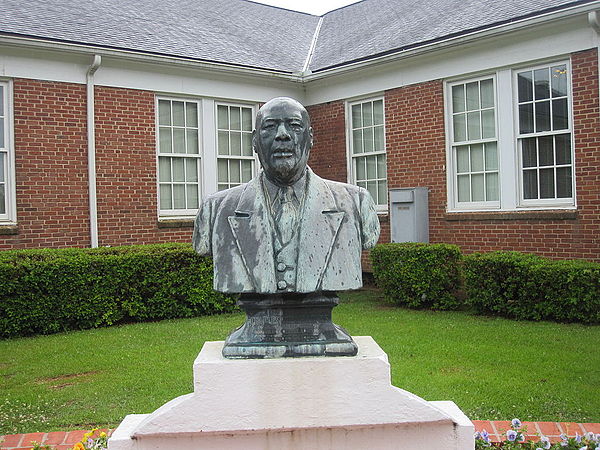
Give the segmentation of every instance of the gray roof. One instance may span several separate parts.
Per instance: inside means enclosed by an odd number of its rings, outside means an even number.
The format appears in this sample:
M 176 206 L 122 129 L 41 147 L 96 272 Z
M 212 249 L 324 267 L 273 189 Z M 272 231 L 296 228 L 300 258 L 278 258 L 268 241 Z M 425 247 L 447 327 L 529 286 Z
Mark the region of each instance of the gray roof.
M 0 22 L 0 35 L 30 36 L 59 41 L 122 49 L 292 73 L 303 70 L 320 17 L 240 0 L 2 0 L 3 12 Z M 310 66 L 313 72 L 420 45 L 464 33 L 570 6 L 598 1 L 594 0 L 364 0 L 324 15 Z

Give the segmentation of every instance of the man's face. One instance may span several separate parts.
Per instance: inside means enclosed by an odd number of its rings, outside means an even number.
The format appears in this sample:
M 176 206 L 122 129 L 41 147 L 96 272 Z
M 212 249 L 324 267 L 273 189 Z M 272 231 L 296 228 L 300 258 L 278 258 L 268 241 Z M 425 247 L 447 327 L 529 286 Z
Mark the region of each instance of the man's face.
M 253 144 L 266 175 L 271 181 L 281 185 L 289 185 L 301 178 L 305 169 L 312 144 L 312 131 L 307 113 L 303 106 L 296 101 L 288 98 L 277 98 L 265 103 L 257 115 L 256 126 L 253 136 Z

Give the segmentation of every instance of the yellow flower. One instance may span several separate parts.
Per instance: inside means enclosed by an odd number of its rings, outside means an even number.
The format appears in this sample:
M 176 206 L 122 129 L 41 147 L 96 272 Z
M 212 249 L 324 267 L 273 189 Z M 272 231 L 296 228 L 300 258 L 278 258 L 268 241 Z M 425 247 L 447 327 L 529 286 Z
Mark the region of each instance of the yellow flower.
M 74 450 L 85 450 L 85 449 L 84 445 L 80 442 L 76 444 L 75 444 L 73 448 L 71 449 Z
M 99 436 L 101 437 L 99 438 L 105 438 L 107 436 L 105 432 L 101 432 Z

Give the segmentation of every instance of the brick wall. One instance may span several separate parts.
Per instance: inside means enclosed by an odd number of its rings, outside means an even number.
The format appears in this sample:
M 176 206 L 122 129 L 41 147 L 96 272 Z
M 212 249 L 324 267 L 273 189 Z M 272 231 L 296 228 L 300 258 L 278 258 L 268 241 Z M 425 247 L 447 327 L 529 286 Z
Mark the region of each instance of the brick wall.
M 314 144 L 308 164 L 314 170 L 316 174 L 324 178 L 343 182 L 347 181 L 347 172 L 345 130 L 345 105 L 344 101 L 336 101 L 323 104 L 307 107 L 313 126 L 314 140 Z
M 14 79 L 14 126 L 18 232 L 13 235 L 0 235 L 0 249 L 20 248 L 84 246 L 89 245 L 89 228 L 87 166 L 86 99 L 85 87 L 77 84 L 48 82 L 28 79 Z
M 600 261 L 600 114 L 598 98 L 598 62 L 596 48 L 572 54 L 573 112 L 575 137 L 577 212 L 568 214 L 537 213 L 529 212 L 526 219 L 516 213 L 494 214 L 490 216 L 479 214 L 446 214 L 447 203 L 443 82 L 438 80 L 385 91 L 386 139 L 388 162 L 389 188 L 429 187 L 430 241 L 458 244 L 465 252 L 501 250 L 515 250 L 534 253 L 555 258 L 581 258 Z M 345 139 L 338 135 L 326 148 L 327 156 L 314 149 L 311 162 L 314 167 L 327 167 L 331 159 L 345 169 L 339 158 L 346 155 Z M 319 117 L 334 120 L 339 115 L 337 103 L 312 106 L 310 112 L 318 112 Z M 389 225 L 387 217 L 382 217 L 382 242 L 389 242 Z M 313 117 L 314 136 L 327 135 L 320 122 Z

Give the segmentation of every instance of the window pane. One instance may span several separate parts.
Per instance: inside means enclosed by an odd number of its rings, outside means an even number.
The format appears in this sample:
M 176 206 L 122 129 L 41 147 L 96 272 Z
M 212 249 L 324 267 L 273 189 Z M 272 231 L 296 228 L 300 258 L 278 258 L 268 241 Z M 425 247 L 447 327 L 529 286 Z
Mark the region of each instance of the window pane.
M 199 151 L 198 146 L 198 130 L 194 129 L 188 129 L 187 131 L 186 129 L 187 137 L 187 153 L 190 154 L 198 154 Z
M 466 83 L 466 107 L 467 111 L 475 110 L 480 108 L 479 95 L 479 82 Z
M 384 149 L 384 127 L 382 126 L 376 126 L 378 127 L 374 127 L 374 151 L 383 151 Z
M 564 134 L 555 136 L 556 165 L 571 164 L 571 143 L 570 134 Z
M 481 139 L 480 116 L 480 112 L 467 113 L 467 119 L 468 139 L 470 140 Z
M 0 148 L 5 148 L 4 136 L 5 130 L 4 126 L 5 120 L 3 117 L 1 120 L 0 118 Z M 1 102 L 1 98 L 0 100 Z
M 568 198 L 572 197 L 572 172 L 570 167 L 556 168 L 557 196 L 559 198 Z
M 499 201 L 498 177 L 498 173 L 489 173 L 485 175 L 486 195 L 486 201 Z
M 483 144 L 478 144 L 476 145 L 471 145 L 470 152 L 471 172 L 479 172 L 484 170 L 484 161 L 483 148 Z
M 167 125 L 167 126 L 171 125 L 171 105 L 170 101 L 166 100 L 159 100 L 159 125 Z
M 362 181 L 364 182 L 357 182 L 357 184 L 358 186 L 363 188 L 366 189 L 366 182 Z
M 381 179 L 386 178 L 387 174 L 386 165 L 386 159 L 385 154 L 380 154 L 382 155 L 377 155 L 377 178 Z
M 532 71 L 528 71 L 526 72 L 522 72 L 518 74 L 518 100 L 521 104 L 521 102 L 532 101 L 533 99 Z
M 1 183 L 5 182 L 5 153 L 0 153 L 0 183 Z
M 173 185 L 173 201 L 174 209 L 186 209 L 185 198 L 185 185 L 181 184 L 176 184 L 178 185 Z
M 159 181 L 162 182 L 167 182 L 171 181 L 171 168 L 170 159 L 172 158 L 163 157 L 159 157 Z
M 471 191 L 472 201 L 485 201 L 484 192 L 485 187 L 484 184 L 484 175 L 482 174 L 471 175 L 471 183 L 472 187 Z
M 188 203 L 187 208 L 190 209 L 197 209 L 199 205 L 198 198 L 198 186 L 196 185 L 187 185 L 186 190 L 187 188 L 187 197 Z
M 465 114 L 458 114 L 453 116 L 453 126 L 454 142 L 461 142 L 466 140 L 466 118 Z
M 218 159 L 217 164 L 218 162 L 218 182 L 222 183 L 226 183 L 229 181 L 228 170 L 228 161 L 224 159 Z
M 173 181 L 180 182 L 184 182 L 185 180 L 184 163 L 184 159 L 182 158 L 172 158 L 173 180 Z
M 537 167 L 536 138 L 528 138 L 522 140 L 522 154 L 523 166 L 524 168 L 531 167 Z
M 462 173 L 469 172 L 470 165 L 469 164 L 469 146 L 462 146 L 456 147 L 457 157 L 457 172 Z
M 251 180 L 252 178 L 252 161 L 246 160 L 242 161 L 241 160 L 242 168 L 242 182 L 247 182 Z
M 171 153 L 172 151 L 171 128 L 161 127 L 159 129 L 159 151 L 162 153 Z
M 540 185 L 540 198 L 555 198 L 554 187 L 554 171 L 553 167 L 548 169 L 539 169 Z
M 230 107 L 230 129 L 235 130 L 241 130 L 241 112 L 239 107 Z
M 493 81 L 494 80 L 490 79 L 480 81 L 481 103 L 481 108 L 489 108 L 494 106 L 494 98 Z
M 252 156 L 252 134 L 248 133 L 242 133 L 242 155 L 247 156 Z
M 218 154 L 221 155 L 228 155 L 229 153 L 229 133 L 226 131 L 219 131 L 218 134 Z
M 553 130 L 560 130 L 568 128 L 568 112 L 567 99 L 565 98 L 563 99 L 553 100 L 552 105 L 552 110 Z
M 523 183 L 524 199 L 538 199 L 537 180 L 537 170 L 524 170 L 523 173 Z
M 160 187 L 160 208 L 163 209 L 172 209 L 171 189 L 171 185 L 166 184 L 168 185 L 161 184 Z
M 363 152 L 362 145 L 362 130 L 354 130 L 353 133 L 353 153 L 358 154 L 356 153 L 361 153 Z
M 458 178 L 458 202 L 470 202 L 470 179 L 469 175 L 459 175 Z
M 378 100 L 378 101 L 373 102 L 373 106 L 374 124 L 377 125 L 382 125 L 384 122 L 383 102 L 382 100 Z
M 542 102 L 535 102 L 535 110 L 536 130 L 537 132 L 548 131 L 550 130 L 550 101 L 546 101 Z
M 4 87 L 2 86 L 0 86 L 0 116 L 4 116 L 4 94 Z
M 373 137 L 373 128 L 364 128 L 363 131 L 363 148 L 365 153 L 370 152 L 372 152 L 374 148 Z
M 550 166 L 554 164 L 553 136 L 544 136 L 538 138 L 538 154 L 539 166 Z
M 372 104 L 371 102 L 367 102 L 362 104 L 362 105 L 363 127 L 368 126 L 372 126 L 373 124 L 373 117 Z
M 377 156 L 368 156 L 367 158 L 366 156 L 367 174 L 367 179 L 372 180 L 377 178 L 376 173 L 377 159 L 376 161 Z
M 465 100 L 464 85 L 460 84 L 462 85 L 457 85 L 452 87 L 452 110 L 454 113 L 461 112 L 465 112 Z
M 0 214 L 6 214 L 6 203 L 5 186 L 4 184 L 0 184 Z
M 534 71 L 535 92 L 535 100 L 550 98 L 549 73 L 548 68 L 543 68 Z
M 172 102 L 173 116 L 173 125 L 176 126 L 185 126 L 184 115 L 184 103 L 179 101 L 174 101 Z
M 227 184 L 218 184 L 218 191 L 220 191 L 225 190 L 229 188 L 229 185 Z
M 387 184 L 386 180 L 381 180 L 377 182 L 378 188 L 378 193 L 377 204 L 384 205 L 382 204 L 387 204 Z
M 189 127 L 198 127 L 198 123 L 197 104 L 192 102 L 186 102 L 186 125 Z
M 519 129 L 521 134 L 534 132 L 533 125 L 533 104 L 524 104 L 519 106 Z
M 352 128 L 358 128 L 362 127 L 361 112 L 361 105 L 353 105 L 352 108 Z
M 497 146 L 495 142 L 493 143 L 489 143 L 485 144 L 485 170 L 489 171 L 490 170 L 498 170 L 498 165 Z
M 229 129 L 228 108 L 227 106 L 222 105 L 218 105 L 217 110 L 217 125 L 219 129 Z
M 366 187 L 375 202 L 377 202 L 377 194 L 378 190 L 377 183 L 376 181 L 369 181 L 366 183 Z
M 231 183 L 238 183 L 238 185 L 241 181 L 241 178 L 240 161 L 238 160 L 229 160 L 229 174 L 230 178 L 229 181 Z
M 186 158 L 185 167 L 186 165 L 186 181 L 189 182 L 197 182 L 198 180 L 198 159 Z
M 551 80 L 552 94 L 553 97 L 566 96 L 567 94 L 567 70 L 565 65 L 558 66 L 551 67 L 551 72 L 552 76 Z
M 173 128 L 173 153 L 186 153 L 185 138 L 185 129 L 179 128 Z
M 241 154 L 241 133 L 239 132 L 233 132 L 233 130 L 230 134 L 231 144 L 231 155 L 240 156 Z
M 355 158 L 356 172 L 356 180 L 365 180 L 366 178 L 366 159 L 365 157 L 361 157 L 359 158 Z
M 495 137 L 495 123 L 494 110 L 483 110 L 482 113 L 482 129 L 483 127 L 482 136 L 484 138 L 491 138 Z
M 252 109 L 250 108 L 242 108 L 242 130 L 247 131 L 252 131 Z

